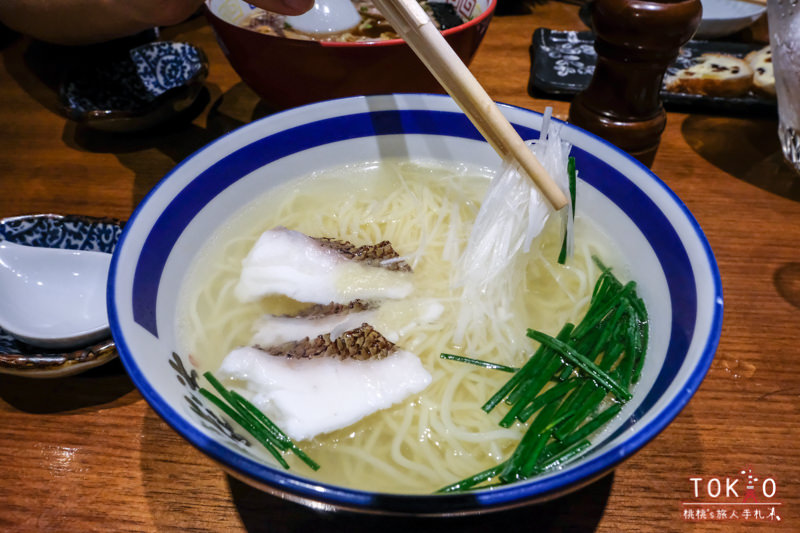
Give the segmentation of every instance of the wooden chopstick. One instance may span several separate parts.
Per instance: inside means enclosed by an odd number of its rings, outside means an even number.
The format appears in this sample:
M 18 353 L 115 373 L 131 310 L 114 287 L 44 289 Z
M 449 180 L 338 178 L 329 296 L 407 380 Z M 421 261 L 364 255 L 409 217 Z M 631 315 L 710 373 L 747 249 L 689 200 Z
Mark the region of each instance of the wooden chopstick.
M 393 27 L 399 33 L 468 117 L 487 141 L 504 160 L 516 161 L 532 180 L 555 209 L 560 209 L 568 203 L 565 195 L 501 112 L 497 106 L 447 42 L 416 0 L 374 0 L 375 5 Z

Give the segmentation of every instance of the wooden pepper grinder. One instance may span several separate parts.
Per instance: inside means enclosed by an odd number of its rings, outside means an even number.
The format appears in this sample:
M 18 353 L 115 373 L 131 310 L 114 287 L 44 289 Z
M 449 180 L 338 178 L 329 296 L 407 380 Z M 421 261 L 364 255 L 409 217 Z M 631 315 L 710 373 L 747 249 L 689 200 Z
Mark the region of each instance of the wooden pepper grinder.
M 626 151 L 647 165 L 651 164 L 666 123 L 666 116 L 659 94 L 666 69 L 676 58 L 681 46 L 691 38 L 700 22 L 702 11 L 701 0 L 595 0 L 592 11 L 592 23 L 595 34 L 596 66 L 590 85 L 573 99 L 569 113 L 570 122 L 598 135 Z

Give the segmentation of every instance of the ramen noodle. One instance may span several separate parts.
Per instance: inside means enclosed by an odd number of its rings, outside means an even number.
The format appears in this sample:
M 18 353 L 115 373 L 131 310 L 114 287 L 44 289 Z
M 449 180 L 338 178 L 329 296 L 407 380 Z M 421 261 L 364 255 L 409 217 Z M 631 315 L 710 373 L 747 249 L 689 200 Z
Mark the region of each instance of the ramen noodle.
M 316 473 L 287 457 L 296 472 L 339 486 L 398 493 L 427 493 L 507 459 L 526 429 L 522 423 L 500 428 L 500 412 L 486 413 L 479 408 L 507 380 L 509 375 L 440 359 L 440 352 L 458 353 L 519 368 L 535 348 L 525 331 L 531 327 L 554 335 L 565 322 L 577 322 L 587 308 L 599 269 L 591 258 L 596 255 L 613 265 L 617 256 L 609 240 L 586 217 L 576 216 L 574 255 L 564 266 L 556 262 L 562 240 L 560 220 L 553 216 L 519 263 L 513 299 L 487 313 L 489 318 L 464 329 L 458 323 L 475 302 L 462 298 L 453 275 L 494 172 L 484 168 L 433 161 L 390 159 L 333 169 L 290 181 L 255 200 L 212 235 L 181 291 L 179 326 L 181 342 L 201 371 L 219 372 L 227 356 L 238 349 L 256 344 L 282 345 L 290 336 L 314 338 L 315 333 L 292 333 L 289 318 L 308 308 L 310 296 L 298 292 L 295 300 L 274 287 L 249 300 L 236 292 L 243 275 L 243 260 L 254 251 L 261 236 L 280 227 L 294 239 L 332 239 L 352 244 L 350 251 L 388 241 L 396 255 L 378 256 L 378 263 L 404 262 L 409 270 L 387 273 L 398 287 L 409 281 L 413 287 L 382 298 L 369 297 L 348 312 L 374 314 L 367 320 L 361 314 L 341 331 L 366 322 L 405 354 L 410 367 L 426 373 L 387 404 L 337 429 L 308 429 L 314 436 L 297 442 L 321 467 Z M 251 373 L 234 371 L 219 374 L 226 384 L 252 400 L 258 393 Z M 399 386 L 404 376 L 390 374 L 388 381 Z M 267 336 L 253 341 L 254 333 Z M 336 330 L 330 323 L 321 329 Z M 278 321 L 264 328 L 264 321 Z

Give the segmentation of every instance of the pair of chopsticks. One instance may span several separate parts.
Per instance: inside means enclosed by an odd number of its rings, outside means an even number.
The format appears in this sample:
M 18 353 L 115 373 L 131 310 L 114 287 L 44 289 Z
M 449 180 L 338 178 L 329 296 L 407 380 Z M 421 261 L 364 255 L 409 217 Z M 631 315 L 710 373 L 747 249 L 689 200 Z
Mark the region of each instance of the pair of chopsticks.
M 497 153 L 505 160 L 516 161 L 532 180 L 555 209 L 560 209 L 568 203 L 565 195 L 527 146 L 477 80 L 446 41 L 417 0 L 374 0 L 375 5 L 393 27 L 403 38 L 459 106 Z

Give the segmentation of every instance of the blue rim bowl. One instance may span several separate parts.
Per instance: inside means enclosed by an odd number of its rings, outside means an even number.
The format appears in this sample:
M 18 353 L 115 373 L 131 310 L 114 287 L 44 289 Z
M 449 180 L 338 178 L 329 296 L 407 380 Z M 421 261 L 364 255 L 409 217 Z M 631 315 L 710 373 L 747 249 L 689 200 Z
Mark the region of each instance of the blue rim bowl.
M 564 495 L 606 474 L 664 430 L 691 398 L 706 374 L 719 341 L 723 306 L 721 281 L 713 253 L 699 225 L 678 197 L 645 167 L 609 143 L 566 123 L 560 132 L 563 139 L 571 142 L 579 171 L 579 206 L 617 243 L 650 311 L 651 335 L 643 378 L 619 417 L 601 433 L 585 456 L 555 472 L 503 487 L 453 495 L 375 493 L 324 484 L 272 466 L 243 453 L 231 425 L 197 393 L 197 371 L 178 353 L 175 330 L 176 294 L 184 275 L 208 235 L 231 213 L 258 194 L 283 181 L 322 168 L 394 155 L 462 161 L 498 167 L 500 160 L 450 98 L 442 95 L 406 94 L 347 98 L 317 103 L 269 116 L 221 137 L 183 161 L 150 192 L 127 223 L 114 254 L 109 275 L 108 304 L 112 333 L 124 366 L 146 401 L 173 429 L 235 477 L 265 491 L 319 509 L 344 509 L 368 513 L 453 516 L 505 509 Z M 501 104 L 502 111 L 524 138 L 538 138 L 542 116 L 532 111 Z

